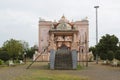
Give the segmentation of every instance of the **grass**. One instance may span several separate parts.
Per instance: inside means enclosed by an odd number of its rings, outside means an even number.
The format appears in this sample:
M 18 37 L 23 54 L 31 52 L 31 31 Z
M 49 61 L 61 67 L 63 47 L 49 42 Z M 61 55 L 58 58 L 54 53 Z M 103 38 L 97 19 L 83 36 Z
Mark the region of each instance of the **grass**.
M 69 76 L 71 75 L 61 74 L 63 75 L 59 75 L 49 76 L 43 77 L 39 77 L 35 80 L 85 80 L 87 79 L 76 76 L 71 76 L 73 75 Z
M 54 73 L 52 73 L 53 71 L 50 70 L 46 71 L 46 70 L 39 70 L 40 71 L 32 70 L 32 75 L 29 75 L 29 76 L 21 76 L 21 77 L 17 77 L 17 78 L 15 78 L 15 80 L 88 80 L 88 78 L 87 77 L 81 77 L 82 76 L 72 75 L 72 74 L 67 74 L 63 72 L 63 73 L 59 71 L 55 71 Z M 48 72 L 48 71 L 50 71 Z
M 42 70 L 44 71 L 39 70 L 41 71 L 32 71 L 32 75 L 28 76 L 30 77 L 26 76 L 22 76 L 15 79 L 16 80 L 89 80 L 87 78 L 73 75 L 63 73 L 59 73 L 59 70 L 57 74 L 56 70 L 55 73 L 50 73 L 47 71 Z
M 77 70 L 81 70 L 85 68 L 84 67 L 80 65 L 77 65 Z
M 27 70 L 31 73 L 29 75 L 25 75 L 15 78 L 15 80 L 88 80 L 88 78 L 81 76 L 77 74 L 78 75 L 74 74 L 75 73 L 77 73 L 75 72 L 80 70 L 50 70 L 48 68 L 48 64 L 41 63 L 42 64 L 38 65 L 37 64 L 39 64 L 38 62 L 36 65 L 35 65 L 30 69 Z M 77 66 L 80 68 L 78 69 L 81 69 L 81 66 Z M 72 73 L 73 71 L 74 73 Z

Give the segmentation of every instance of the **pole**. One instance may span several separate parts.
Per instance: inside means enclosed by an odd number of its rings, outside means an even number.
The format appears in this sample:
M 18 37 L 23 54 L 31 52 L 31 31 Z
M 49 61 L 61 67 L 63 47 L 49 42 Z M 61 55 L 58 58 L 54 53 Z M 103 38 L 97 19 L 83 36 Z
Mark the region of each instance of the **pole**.
M 86 67 L 88 67 L 88 42 L 87 37 L 87 33 L 85 33 L 85 41 L 86 53 Z
M 88 53 L 87 42 L 86 43 L 86 67 L 88 67 Z
M 96 10 L 96 46 L 98 43 L 98 10 L 99 6 L 94 6 L 94 7 Z M 98 64 L 98 53 L 96 53 L 96 64 Z
M 25 65 L 26 63 L 26 52 L 24 52 L 24 53 Z

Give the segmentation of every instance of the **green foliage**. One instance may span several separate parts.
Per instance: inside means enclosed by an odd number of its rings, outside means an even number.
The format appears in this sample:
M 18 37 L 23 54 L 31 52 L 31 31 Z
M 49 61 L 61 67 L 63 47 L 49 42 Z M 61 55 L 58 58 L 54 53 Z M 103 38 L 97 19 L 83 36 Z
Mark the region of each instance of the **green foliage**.
M 5 51 L 0 51 L 0 59 L 6 62 L 6 61 L 10 59 L 10 58 L 7 52 Z
M 18 60 L 23 60 L 24 56 L 23 58 L 23 54 L 21 54 L 18 56 Z
M 19 58 L 20 59 L 22 60 L 23 59 L 23 55 L 24 51 L 27 51 L 28 49 L 28 43 L 24 41 L 23 41 L 12 39 L 5 41 L 3 45 L 2 50 L 6 51 L 9 55 L 11 59 L 12 58 L 14 60 Z
M 39 77 L 35 79 L 38 80 L 87 80 L 89 79 L 83 78 L 81 78 L 77 76 L 68 75 L 64 74 L 59 74 L 61 75 L 57 75 L 50 77 Z
M 4 63 L 7 65 L 9 65 L 9 60 Z
M 2 49 L 0 46 L 0 51 L 1 53 Z
M 77 65 L 77 70 L 80 70 L 84 68 L 83 66 L 79 65 Z
M 27 55 L 27 57 L 32 58 L 33 58 L 33 55 L 37 49 L 36 50 L 36 45 L 35 45 L 26 51 Z
M 107 53 L 109 53 L 110 50 L 114 52 L 114 54 L 117 49 L 118 49 L 117 44 L 119 40 L 118 39 L 115 35 L 111 35 L 107 34 L 104 36 L 103 35 L 99 42 L 96 46 L 96 50 L 98 54 L 101 58 L 101 59 L 105 59 L 106 57 L 106 55 L 104 54 L 107 54 L 107 58 L 109 58 L 111 60 L 113 56 L 113 54 L 112 53 L 108 54 Z M 103 57 L 104 55 L 105 57 Z M 101 55 L 101 53 L 102 53 L 102 54 Z M 111 57 L 110 58 L 110 56 L 111 56 Z
M 4 62 L 4 61 L 0 59 L 0 64 L 1 66 Z
M 117 50 L 115 54 L 115 59 L 120 60 L 120 50 Z
M 8 39 L 5 43 L 4 41 L 3 48 L 3 50 L 7 51 L 7 52 L 10 56 L 12 59 L 17 59 L 17 58 L 19 55 L 19 53 L 22 53 L 24 49 L 23 46 L 23 45 L 19 40 L 11 39 L 9 41 Z
M 92 51 L 94 57 L 94 61 L 96 57 L 96 48 L 95 47 L 91 47 L 90 46 L 89 51 Z
M 104 36 L 103 35 L 101 40 L 100 38 L 100 41 L 96 47 L 97 47 L 97 51 L 98 49 L 100 53 L 107 53 L 110 49 L 112 51 L 116 51 L 117 47 L 118 39 L 116 36 L 107 34 Z
M 25 53 L 27 53 L 27 57 L 30 58 L 32 58 L 34 53 L 36 52 L 32 49 L 30 49 Z
M 29 49 L 29 45 L 28 42 L 24 41 L 20 41 L 21 45 L 22 44 L 24 51 L 27 51 Z
M 106 60 L 107 58 L 107 54 L 103 53 L 100 53 L 100 57 L 102 60 Z
M 114 55 L 113 51 L 108 51 L 107 56 L 108 60 L 111 61 L 113 60 L 114 56 Z
M 18 59 L 13 62 L 15 63 L 19 63 L 20 61 Z

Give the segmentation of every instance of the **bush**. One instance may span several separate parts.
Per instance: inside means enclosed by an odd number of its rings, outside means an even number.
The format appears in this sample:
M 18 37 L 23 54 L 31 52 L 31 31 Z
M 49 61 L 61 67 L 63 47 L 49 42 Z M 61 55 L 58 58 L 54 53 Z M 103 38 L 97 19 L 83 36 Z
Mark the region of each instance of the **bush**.
M 14 60 L 14 63 L 19 63 L 19 62 L 18 58 L 17 60 Z
M 9 65 L 9 60 L 4 63 L 7 65 Z
M 108 60 L 111 61 L 113 60 L 114 56 L 114 55 L 113 51 L 108 51 L 107 56 Z
M 6 61 L 10 59 L 10 58 L 7 52 L 5 51 L 1 51 L 0 54 L 0 59 L 4 61 Z
M 115 59 L 120 60 L 120 50 L 117 50 L 115 54 Z
M 0 64 L 1 66 L 4 62 L 4 61 L 0 59 Z
M 107 54 L 103 53 L 100 53 L 100 57 L 102 60 L 106 60 L 107 58 Z
M 19 55 L 18 60 L 23 60 L 23 55 Z

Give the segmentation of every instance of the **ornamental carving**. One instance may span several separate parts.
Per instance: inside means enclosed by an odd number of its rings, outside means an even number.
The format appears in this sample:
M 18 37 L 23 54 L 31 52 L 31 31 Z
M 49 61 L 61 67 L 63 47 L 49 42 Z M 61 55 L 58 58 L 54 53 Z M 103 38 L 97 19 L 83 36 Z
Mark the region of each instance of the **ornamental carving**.
M 72 27 L 67 23 L 63 23 L 65 22 L 61 23 L 57 26 L 57 30 L 71 30 Z

